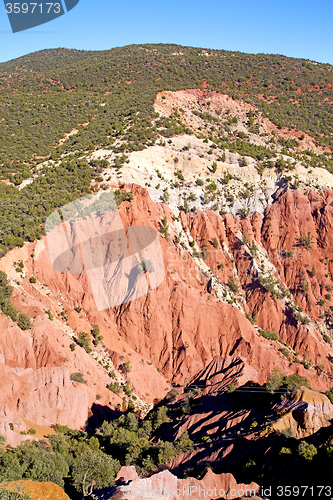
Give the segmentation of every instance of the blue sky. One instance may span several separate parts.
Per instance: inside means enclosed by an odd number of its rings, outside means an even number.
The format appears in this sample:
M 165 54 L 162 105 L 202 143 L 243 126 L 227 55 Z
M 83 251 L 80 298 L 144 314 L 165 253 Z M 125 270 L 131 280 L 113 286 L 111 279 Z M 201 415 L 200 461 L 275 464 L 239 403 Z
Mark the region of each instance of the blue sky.
M 159 0 L 130 0 L 121 2 L 109 0 L 81 0 L 75 8 L 65 15 L 37 28 L 15 34 L 11 33 L 10 26 L 4 6 L 0 0 L 0 62 L 15 58 L 41 49 L 61 47 L 91 50 L 102 50 L 134 43 L 174 43 L 191 46 L 222 49 L 253 53 L 275 53 L 319 61 L 333 64 L 333 0 L 291 0 L 287 1 L 259 0 L 213 0 L 209 2 L 194 0 L 170 0 L 163 2 Z

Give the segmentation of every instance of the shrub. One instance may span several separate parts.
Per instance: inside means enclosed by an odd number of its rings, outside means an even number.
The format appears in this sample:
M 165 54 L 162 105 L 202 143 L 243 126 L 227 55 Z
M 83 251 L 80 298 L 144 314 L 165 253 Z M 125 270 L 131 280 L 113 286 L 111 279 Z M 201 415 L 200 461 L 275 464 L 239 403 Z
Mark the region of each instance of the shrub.
M 279 453 L 279 455 L 291 455 L 292 453 L 291 449 L 287 447 L 282 447 Z
M 212 243 L 213 247 L 216 249 L 218 249 L 218 242 L 217 238 L 213 238 Z
M 47 310 L 46 313 L 51 321 L 53 321 L 54 317 L 51 311 L 49 310 Z
M 259 333 L 265 338 L 269 340 L 278 341 L 279 339 L 278 335 L 274 331 L 272 332 L 268 330 L 264 331 L 266 330 L 259 329 Z
M 169 225 L 166 217 L 164 217 L 162 221 L 162 223 L 160 223 L 160 230 L 164 238 L 168 239 L 170 235 L 169 230 Z
M 84 348 L 87 353 L 89 354 L 92 350 L 90 346 L 90 343 L 89 334 L 85 332 L 80 332 L 77 339 L 77 342 L 80 347 Z
M 179 391 L 175 388 L 171 389 L 166 395 L 166 399 L 171 399 L 179 395 Z
M 121 391 L 122 390 L 120 385 L 119 382 L 113 382 L 115 383 L 110 383 L 107 387 L 110 391 L 117 395 L 119 395 Z
M 301 363 L 302 363 L 305 368 L 307 369 L 311 368 L 312 364 L 311 361 L 309 361 L 304 358 Z
M 37 279 L 33 276 L 31 276 L 29 280 L 30 283 L 36 283 L 37 281 Z
M 316 270 L 314 266 L 313 267 L 310 273 L 311 277 L 317 276 L 316 275 Z
M 285 377 L 284 382 L 284 384 L 288 390 L 293 391 L 299 389 L 303 386 L 310 388 L 310 384 L 307 378 L 298 374 L 299 373 L 295 373 L 295 374 Z
M 266 388 L 270 393 L 274 393 L 277 390 L 283 385 L 284 379 L 284 375 L 276 368 L 268 375 L 266 383 Z
M 281 348 L 280 351 L 288 360 L 288 361 L 292 361 L 291 360 L 290 352 L 285 348 Z
M 161 201 L 166 204 L 169 202 L 170 198 L 170 196 L 167 188 L 165 188 L 163 193 L 160 197 Z
M 27 434 L 31 435 L 35 435 L 36 433 L 36 429 L 32 428 L 30 428 L 27 432 Z
M 71 343 L 70 346 L 69 346 L 72 352 L 75 351 L 76 345 L 75 343 Z
M 78 306 L 75 306 L 74 310 L 78 313 L 80 313 L 82 311 L 82 307 Z
M 331 344 L 331 338 L 328 336 L 330 335 L 324 334 L 324 338 L 325 342 L 328 342 L 326 343 Z
M 250 212 L 250 209 L 245 207 L 242 207 L 239 212 L 240 217 L 243 219 L 249 216 Z
M 98 346 L 99 343 L 103 340 L 103 336 L 101 335 L 96 335 L 93 340 L 93 342 L 94 346 Z
M 317 450 L 315 446 L 311 444 L 309 444 L 305 441 L 301 441 L 298 447 L 298 454 L 306 460 L 311 462 L 315 455 L 317 455 Z
M 313 237 L 309 231 L 307 236 L 300 237 L 299 242 L 300 246 L 302 246 L 308 249 L 311 249 L 311 246 Z
M 189 205 L 187 201 L 188 200 L 184 200 L 183 211 L 184 209 L 185 213 L 189 213 L 190 210 Z
M 234 277 L 233 277 L 228 281 L 227 285 L 229 288 L 233 293 L 237 293 L 239 289 L 239 287 L 234 280 Z
M 253 316 L 250 316 L 252 315 L 246 312 L 245 315 L 247 319 L 252 323 L 250 324 L 255 324 L 257 320 L 258 316 L 258 312 L 254 312 Z
M 80 383 L 85 384 L 86 382 L 81 371 L 77 372 L 75 372 L 70 375 L 70 380 L 76 382 Z
M 95 325 L 91 331 L 91 333 L 94 337 L 100 334 L 100 329 L 96 326 Z
M 178 178 L 179 180 L 184 181 L 185 181 L 185 180 L 184 176 L 180 170 L 177 170 L 175 174 Z
M 212 182 L 206 186 L 206 188 L 208 191 L 212 193 L 212 192 L 216 191 L 217 187 L 216 183 L 214 182 Z
M 128 381 L 126 381 L 125 386 L 123 388 L 124 393 L 129 397 L 132 395 L 133 391 L 133 390 L 130 385 L 130 382 Z
M 196 179 L 196 183 L 198 186 L 202 186 L 204 183 L 205 182 L 201 179 Z
M 154 272 L 154 267 L 153 263 L 150 259 L 146 259 L 137 265 L 137 269 L 140 274 L 144 273 L 145 272 L 150 273 Z
M 26 330 L 30 328 L 31 328 L 32 324 L 29 316 L 25 314 L 19 314 L 17 324 L 18 322 L 18 326 L 23 330 Z
M 130 362 L 131 361 L 128 361 L 124 363 L 121 366 L 121 368 L 124 373 L 128 373 L 131 372 L 132 368 Z

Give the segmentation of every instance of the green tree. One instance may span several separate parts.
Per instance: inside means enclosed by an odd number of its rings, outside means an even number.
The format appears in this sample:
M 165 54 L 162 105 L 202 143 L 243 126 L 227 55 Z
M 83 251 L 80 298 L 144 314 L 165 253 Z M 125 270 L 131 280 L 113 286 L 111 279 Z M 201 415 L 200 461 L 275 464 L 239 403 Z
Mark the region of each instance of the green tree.
M 273 393 L 277 390 L 283 385 L 284 379 L 284 375 L 276 368 L 274 368 L 272 372 L 268 375 L 266 383 L 266 389 L 271 393 Z
M 78 490 L 82 492 L 84 496 L 91 495 L 95 488 L 102 488 L 110 485 L 113 481 L 120 468 L 120 462 L 98 450 L 94 450 L 87 448 L 82 453 L 73 468 L 72 476 L 74 485 Z
M 168 462 L 171 458 L 175 456 L 176 452 L 175 446 L 170 442 L 166 441 L 161 444 L 158 454 L 158 464 L 163 464 Z

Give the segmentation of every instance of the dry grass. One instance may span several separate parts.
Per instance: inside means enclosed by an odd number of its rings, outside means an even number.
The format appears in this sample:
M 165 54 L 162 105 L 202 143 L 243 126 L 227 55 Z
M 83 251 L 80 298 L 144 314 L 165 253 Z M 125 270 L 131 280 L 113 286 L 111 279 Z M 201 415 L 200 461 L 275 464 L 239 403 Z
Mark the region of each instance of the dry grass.
M 21 417 L 27 427 L 27 429 L 35 429 L 37 433 L 32 436 L 38 439 L 43 439 L 48 436 L 51 435 L 55 435 L 57 434 L 55 430 L 53 428 L 49 427 L 45 427 L 34 423 L 22 417 Z

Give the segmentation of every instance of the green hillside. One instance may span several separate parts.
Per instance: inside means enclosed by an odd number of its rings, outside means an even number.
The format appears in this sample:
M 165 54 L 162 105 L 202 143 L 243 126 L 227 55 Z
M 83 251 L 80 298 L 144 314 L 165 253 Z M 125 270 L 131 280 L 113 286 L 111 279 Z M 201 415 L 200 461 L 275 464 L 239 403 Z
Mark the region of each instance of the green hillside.
M 333 67 L 328 64 L 323 64 L 276 55 L 252 55 L 235 52 L 208 50 L 170 45 L 133 45 L 107 51 L 93 52 L 59 49 L 40 51 L 0 65 L 0 96 L 1 116 L 0 129 L 1 145 L 0 164 L 5 165 L 4 174 L 19 170 L 20 164 L 14 168 L 15 163 L 30 160 L 34 156 L 45 156 L 56 150 L 60 152 L 65 148 L 56 148 L 64 134 L 81 123 L 91 122 L 65 147 L 82 150 L 100 145 L 110 146 L 114 140 L 125 131 L 129 150 L 135 149 L 154 140 L 157 130 L 150 124 L 153 113 L 152 103 L 157 92 L 163 90 L 198 88 L 206 81 L 210 88 L 255 103 L 276 125 L 295 127 L 312 134 L 320 143 L 333 146 L 333 129 L 331 115 L 333 96 Z

